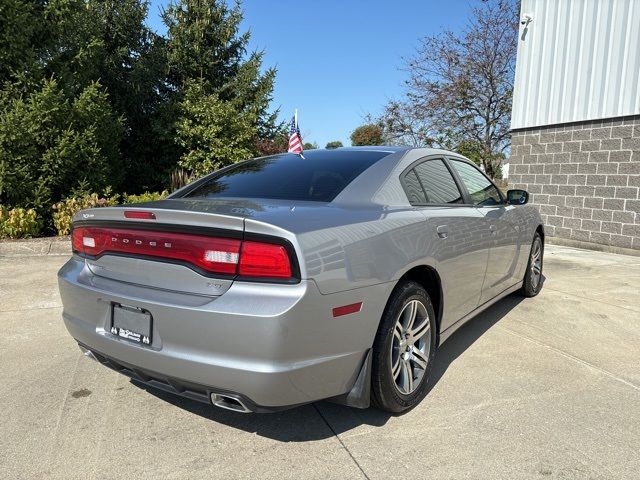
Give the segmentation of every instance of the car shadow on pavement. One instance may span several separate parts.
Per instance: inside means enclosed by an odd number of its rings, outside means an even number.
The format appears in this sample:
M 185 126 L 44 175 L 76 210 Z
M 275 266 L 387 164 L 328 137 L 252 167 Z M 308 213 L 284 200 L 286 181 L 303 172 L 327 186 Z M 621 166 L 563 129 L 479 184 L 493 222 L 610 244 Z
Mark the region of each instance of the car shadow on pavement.
M 326 402 L 305 405 L 281 412 L 265 414 L 245 414 L 228 411 L 178 396 L 140 384 L 132 380 L 132 384 L 147 391 L 153 395 L 184 410 L 221 424 L 282 442 L 299 442 L 323 440 L 363 425 L 378 427 L 384 426 L 393 415 L 371 408 L 364 410 L 351 408 Z M 439 348 L 433 370 L 431 374 L 429 392 L 440 381 L 451 364 L 477 340 L 521 302 L 523 298 L 516 294 L 512 294 L 498 302 L 465 324 L 457 331 Z
M 436 360 L 429 381 L 429 393 L 444 375 L 451 364 L 461 355 L 477 340 L 504 317 L 520 303 L 526 298 L 517 293 L 514 293 L 497 302 L 493 305 L 470 320 L 458 329 L 438 350 L 436 354 Z

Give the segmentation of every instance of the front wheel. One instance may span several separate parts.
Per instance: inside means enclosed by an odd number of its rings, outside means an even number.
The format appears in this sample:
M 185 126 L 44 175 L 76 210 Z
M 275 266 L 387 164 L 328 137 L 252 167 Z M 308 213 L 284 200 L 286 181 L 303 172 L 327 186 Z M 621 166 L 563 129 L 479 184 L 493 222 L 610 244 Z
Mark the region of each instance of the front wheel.
M 434 308 L 428 295 L 422 286 L 415 282 L 405 281 L 398 285 L 392 294 L 383 314 L 373 347 L 372 378 L 372 403 L 380 409 L 394 413 L 399 413 L 414 407 L 425 397 L 428 389 L 428 379 L 431 371 L 436 349 L 436 326 Z
M 541 236 L 537 231 L 533 240 L 527 268 L 523 282 L 521 293 L 524 297 L 534 297 L 540 292 L 543 283 L 542 278 L 542 273 L 544 250 L 544 244 Z

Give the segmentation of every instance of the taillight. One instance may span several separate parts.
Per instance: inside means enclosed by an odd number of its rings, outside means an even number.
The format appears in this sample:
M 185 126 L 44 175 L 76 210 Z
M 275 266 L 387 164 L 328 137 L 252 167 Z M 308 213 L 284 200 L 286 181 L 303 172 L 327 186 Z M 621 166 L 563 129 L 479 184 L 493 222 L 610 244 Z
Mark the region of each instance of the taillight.
M 288 253 L 285 247 L 281 245 L 251 241 L 243 241 L 239 266 L 239 274 L 248 277 L 257 277 L 288 278 L 292 277 L 292 271 Z
M 232 275 L 236 273 L 239 256 L 241 240 L 235 239 L 216 238 L 200 235 L 125 229 L 109 229 L 90 227 L 79 227 L 74 229 L 72 242 L 74 251 L 96 257 L 108 252 L 156 257 L 187 262 L 208 272 Z
M 290 258 L 286 248 L 278 244 L 213 237 L 195 234 L 174 233 L 131 229 L 91 227 L 75 227 L 72 236 L 72 246 L 74 252 L 94 257 L 98 257 L 106 253 L 117 253 L 139 256 L 160 258 L 187 263 L 211 273 L 266 279 L 291 279 L 293 275 Z

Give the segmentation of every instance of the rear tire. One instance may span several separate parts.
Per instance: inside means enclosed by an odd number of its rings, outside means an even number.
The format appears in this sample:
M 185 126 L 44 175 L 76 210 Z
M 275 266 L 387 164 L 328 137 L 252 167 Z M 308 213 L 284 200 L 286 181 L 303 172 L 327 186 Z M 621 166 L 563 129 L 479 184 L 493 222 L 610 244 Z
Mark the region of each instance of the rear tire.
M 543 265 L 544 247 L 544 243 L 540 234 L 536 231 L 532 244 L 526 271 L 523 282 L 522 288 L 520 292 L 524 297 L 534 297 L 540 292 L 543 282 L 542 269 Z
M 431 372 L 436 350 L 436 325 L 434 308 L 428 294 L 422 286 L 412 281 L 403 281 L 394 290 L 384 311 L 373 346 L 371 390 L 372 402 L 374 406 L 391 413 L 398 413 L 406 411 L 414 407 L 426 396 L 428 389 L 428 379 Z

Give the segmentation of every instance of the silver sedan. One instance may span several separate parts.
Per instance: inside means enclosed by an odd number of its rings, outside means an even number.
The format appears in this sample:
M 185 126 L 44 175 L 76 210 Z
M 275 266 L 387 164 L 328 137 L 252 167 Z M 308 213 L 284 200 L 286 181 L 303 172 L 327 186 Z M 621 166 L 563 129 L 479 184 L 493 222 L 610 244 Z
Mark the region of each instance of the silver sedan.
M 410 409 L 425 397 L 438 346 L 466 321 L 513 291 L 531 298 L 542 289 L 544 229 L 539 215 L 524 190 L 510 190 L 505 196 L 474 164 L 457 154 L 443 150 L 390 147 L 361 147 L 278 155 L 250 160 L 221 169 L 179 190 L 165 200 L 143 204 L 85 210 L 75 216 L 72 236 L 73 256 L 58 273 L 64 322 L 86 355 L 142 383 L 240 413 L 272 411 L 324 399 L 366 409 L 370 404 L 394 413 Z

